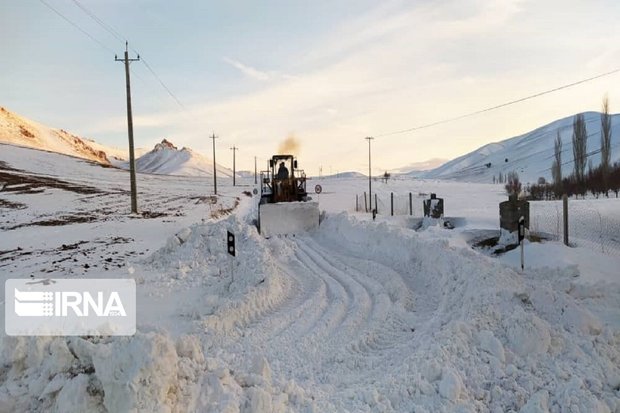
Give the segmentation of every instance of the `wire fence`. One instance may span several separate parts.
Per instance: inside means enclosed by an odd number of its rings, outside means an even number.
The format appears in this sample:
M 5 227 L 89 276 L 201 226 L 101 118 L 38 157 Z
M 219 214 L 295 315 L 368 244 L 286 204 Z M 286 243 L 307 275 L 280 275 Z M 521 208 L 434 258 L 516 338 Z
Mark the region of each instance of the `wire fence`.
M 568 229 L 569 245 L 587 248 L 609 255 L 620 256 L 620 217 L 611 213 L 610 204 L 606 202 L 597 200 L 568 200 Z M 562 201 L 536 201 L 530 203 L 530 231 L 558 241 L 563 239 L 564 233 Z
M 369 199 L 367 192 L 356 194 L 355 205 L 355 211 L 360 212 L 371 212 L 375 207 L 379 215 L 392 215 L 397 216 L 408 215 L 421 217 L 423 213 L 422 199 L 428 198 L 428 194 L 408 192 L 403 193 L 385 192 L 372 194 L 372 203 Z
M 618 204 L 607 200 L 580 200 L 568 199 L 568 223 L 569 245 L 591 249 L 611 256 L 620 256 L 620 216 L 612 211 Z M 409 192 L 402 193 L 384 192 L 373 193 L 371 203 L 367 193 L 363 192 L 356 195 L 354 207 L 357 212 L 370 212 L 376 207 L 377 214 L 385 216 L 400 216 L 409 215 L 421 218 L 424 214 L 422 201 L 428 198 L 429 194 Z M 563 211 L 562 201 L 531 201 L 530 206 L 530 232 L 546 239 L 561 242 L 564 236 Z
M 537 234 L 554 241 L 560 241 L 563 236 L 563 218 L 562 203 L 553 201 L 554 202 L 530 202 L 530 225 L 529 229 L 531 233 Z

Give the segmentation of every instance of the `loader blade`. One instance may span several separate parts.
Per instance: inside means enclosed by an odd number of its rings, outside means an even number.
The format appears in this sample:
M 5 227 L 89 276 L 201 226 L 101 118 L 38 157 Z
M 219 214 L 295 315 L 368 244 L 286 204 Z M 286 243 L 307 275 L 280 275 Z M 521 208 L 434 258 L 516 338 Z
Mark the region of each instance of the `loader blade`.
M 268 203 L 259 205 L 259 219 L 260 233 L 267 238 L 277 235 L 293 235 L 309 231 L 319 226 L 320 212 L 317 202 L 284 202 L 280 203 Z

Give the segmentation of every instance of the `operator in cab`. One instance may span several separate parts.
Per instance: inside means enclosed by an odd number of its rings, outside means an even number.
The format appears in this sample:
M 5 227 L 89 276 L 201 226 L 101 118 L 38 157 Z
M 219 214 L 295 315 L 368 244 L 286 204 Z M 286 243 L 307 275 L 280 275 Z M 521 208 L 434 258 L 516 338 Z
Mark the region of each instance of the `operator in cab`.
M 289 178 L 289 172 L 287 168 L 286 167 L 284 162 L 282 162 L 279 164 L 279 168 L 277 174 L 276 179 L 280 180 L 284 180 Z

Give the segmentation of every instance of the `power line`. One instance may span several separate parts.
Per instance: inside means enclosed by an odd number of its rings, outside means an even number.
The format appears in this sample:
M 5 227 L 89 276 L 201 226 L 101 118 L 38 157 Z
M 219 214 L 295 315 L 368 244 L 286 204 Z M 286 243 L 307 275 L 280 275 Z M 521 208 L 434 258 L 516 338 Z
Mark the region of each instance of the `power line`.
M 77 0 L 73 0 L 77 7 L 78 7 L 101 26 L 112 35 L 122 42 L 126 41 L 121 34 L 110 26 L 106 24 L 103 20 L 99 19 L 96 15 L 84 6 Z
M 600 148 L 593 150 L 585 154 L 586 159 L 593 155 L 600 153 L 603 150 Z M 561 163 L 562 166 L 572 163 L 574 163 L 574 158 Z M 620 147 L 620 143 L 612 146 L 611 145 L 610 149 Z M 538 172 L 544 172 L 548 171 L 552 169 L 552 166 L 551 168 L 547 168 Z
M 406 129 L 375 135 L 378 137 L 382 137 L 409 132 L 432 127 L 438 125 L 455 121 L 505 107 L 511 105 L 535 98 L 561 90 L 582 84 L 594 80 L 620 72 L 620 68 L 588 78 L 547 90 L 514 100 L 490 107 L 461 115 L 422 125 Z
M 158 81 L 160 84 L 175 101 L 183 110 L 187 111 L 187 109 L 175 95 L 155 72 L 147 62 L 144 58 L 142 58 L 142 62 L 146 67 Z
M 555 147 L 549 147 L 538 151 L 526 154 L 520 157 L 511 158 L 509 161 L 501 163 L 502 169 L 505 170 L 527 158 L 532 158 L 540 154 L 551 153 L 551 155 L 545 157 L 541 160 L 548 160 L 553 158 L 555 154 Z M 487 162 L 483 159 L 481 164 L 476 164 L 460 169 L 458 173 L 476 174 L 481 173 L 488 169 Z M 559 125 L 544 133 L 547 135 L 555 133 L 564 130 L 572 130 L 572 125 Z M 563 148 L 561 152 L 563 154 L 572 155 L 572 147 L 566 146 L 572 144 L 570 139 L 563 141 Z M 600 129 L 599 129 L 587 134 L 587 139 L 594 138 L 600 134 Z M 601 149 L 599 148 L 591 151 L 586 154 L 586 158 L 601 152 Z M 563 166 L 574 162 L 574 159 L 568 159 L 561 164 Z M 586 120 L 586 124 L 594 123 L 598 120 L 591 118 Z M 551 170 L 553 168 L 550 167 L 539 171 L 536 173 L 543 173 Z M 521 138 L 533 134 L 535 131 L 519 136 Z M 618 144 L 611 147 L 612 149 L 619 146 L 620 144 Z
M 65 16 L 60 12 L 45 1 L 43 0 L 38 0 L 43 4 L 67 22 L 84 34 L 100 46 L 112 54 L 114 53 L 114 51 L 92 35 Z
M 76 5 L 94 21 L 109 33 L 122 42 L 126 42 L 126 38 L 111 26 L 106 23 L 93 12 L 84 6 L 77 0 L 72 0 Z M 186 107 L 163 81 L 160 77 L 142 56 L 141 62 L 142 62 L 168 94 L 183 110 L 187 111 Z M 132 47 L 132 51 L 139 55 L 140 53 Z
M 113 50 L 64 15 L 59 11 L 43 0 L 38 0 L 68 23 L 77 29 L 101 47 L 112 54 L 116 53 Z M 91 11 L 76 0 L 72 1 L 86 14 L 117 39 L 124 43 L 125 41 L 120 33 L 100 19 Z M 185 108 L 180 102 L 163 83 L 154 72 L 146 63 L 142 57 L 141 61 L 147 65 L 149 69 L 171 96 L 185 109 Z M 137 72 L 131 69 L 131 73 L 137 78 L 146 84 L 145 79 Z M 140 54 L 133 48 L 130 49 L 137 54 Z M 163 102 L 156 94 L 155 96 L 159 99 L 162 104 Z

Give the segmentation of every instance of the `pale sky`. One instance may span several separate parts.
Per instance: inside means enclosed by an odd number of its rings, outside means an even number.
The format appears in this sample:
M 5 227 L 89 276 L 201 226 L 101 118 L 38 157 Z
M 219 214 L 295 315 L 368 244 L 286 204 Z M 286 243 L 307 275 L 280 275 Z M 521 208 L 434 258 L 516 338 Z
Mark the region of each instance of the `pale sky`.
M 413 132 L 381 137 L 379 135 L 457 116 L 620 68 L 620 2 L 616 0 L 560 1 L 497 0 L 399 1 L 342 0 L 196 1 L 144 0 L 44 0 L 104 45 L 105 49 L 37 0 L 0 0 L 0 105 L 29 118 L 113 146 L 127 145 L 124 71 L 121 63 L 114 62 L 114 53 L 122 54 L 125 44 L 107 32 L 77 6 L 82 5 L 130 41 L 184 106 L 184 110 L 171 98 L 141 62 L 132 63 L 132 92 L 136 146 L 150 147 L 163 138 L 211 156 L 210 133 L 218 134 L 217 162 L 231 167 L 233 145 L 237 146 L 237 169 L 253 169 L 254 155 L 264 162 L 287 136 L 294 133 L 301 144 L 299 161 L 309 174 L 316 174 L 321 164 L 324 173 L 353 170 L 367 172 L 368 147 L 364 137 L 373 135 L 373 174 L 436 157 L 454 158 L 489 142 L 505 139 L 577 112 L 600 109 L 603 94 L 609 94 L 612 112 L 620 112 L 620 73 L 575 87 L 463 120 Z

